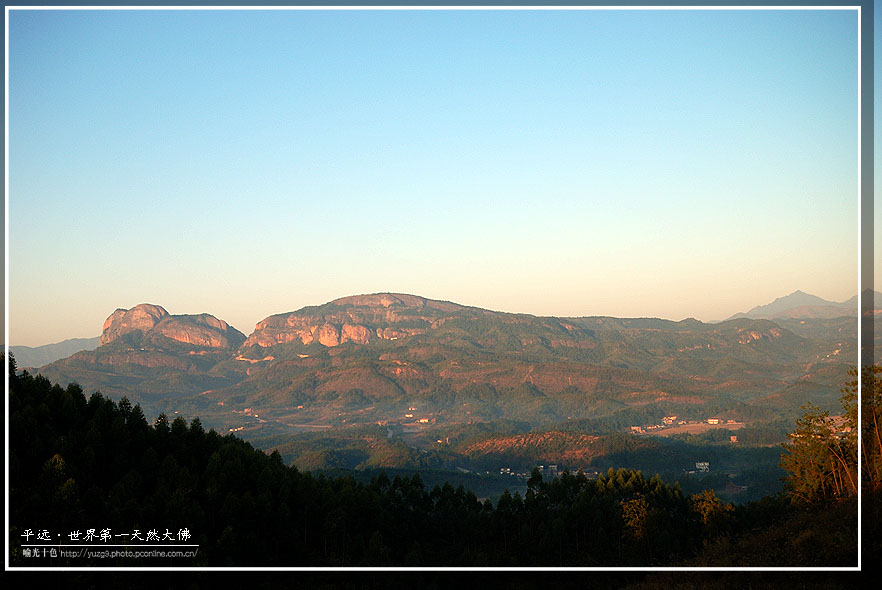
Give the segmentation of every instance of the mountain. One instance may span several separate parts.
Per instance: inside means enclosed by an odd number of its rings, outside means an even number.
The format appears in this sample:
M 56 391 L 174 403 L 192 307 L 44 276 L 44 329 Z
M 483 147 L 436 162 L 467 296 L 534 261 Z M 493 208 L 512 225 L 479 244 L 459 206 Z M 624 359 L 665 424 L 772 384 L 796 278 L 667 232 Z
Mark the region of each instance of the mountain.
M 229 350 L 237 348 L 246 338 L 241 332 L 208 314 L 185 316 L 170 316 L 166 310 L 160 306 L 149 304 L 142 304 L 129 309 L 118 309 L 106 319 L 100 336 L 92 338 L 76 338 L 57 343 L 37 347 L 19 346 L 9 346 L 10 351 L 15 355 L 17 364 L 20 368 L 35 368 L 69 357 L 81 351 L 90 351 L 119 339 L 130 345 L 145 338 L 150 343 L 149 348 L 138 347 L 140 352 L 156 352 L 163 343 L 169 341 L 193 345 L 195 350 L 200 347 Z M 106 357 L 103 364 L 115 364 L 113 357 Z M 119 349 L 103 348 L 102 352 Z
M 181 401 L 210 387 L 235 383 L 230 379 L 210 374 L 210 370 L 221 361 L 231 358 L 246 336 L 223 321 L 209 314 L 187 315 L 172 315 L 159 305 L 141 304 L 129 309 L 116 309 L 104 323 L 99 345 L 95 350 L 83 351 L 40 368 L 39 372 L 51 380 L 62 383 L 77 382 L 88 391 L 98 390 L 105 394 L 118 398 L 125 396 L 134 402 L 141 403 L 148 415 L 165 411 Z
M 743 312 L 733 315 L 729 319 L 745 318 L 760 319 L 795 318 L 835 318 L 839 317 L 857 315 L 858 298 L 855 296 L 846 301 L 839 303 L 825 300 L 819 297 L 797 290 L 789 295 L 777 298 L 769 304 L 756 306 L 747 312 Z M 873 291 L 874 309 L 882 309 L 882 294 Z M 869 296 L 871 292 L 868 289 L 865 293 L 865 298 Z
M 829 389 L 829 408 L 835 409 L 839 386 L 847 379 L 848 362 L 856 356 L 857 321 L 816 319 L 789 322 L 742 318 L 711 324 L 691 319 L 677 322 L 652 318 L 579 317 L 562 318 L 503 313 L 405 294 L 382 293 L 349 297 L 265 318 L 248 337 L 211 315 L 171 315 L 160 306 L 144 304 L 128 310 L 116 310 L 105 322 L 99 347 L 41 367 L 43 376 L 63 384 L 74 380 L 87 389 L 141 403 L 147 416 L 161 412 L 199 415 L 206 427 L 242 431 L 245 436 L 281 436 L 296 431 L 342 426 L 388 424 L 390 429 L 422 429 L 493 420 L 517 420 L 534 424 L 603 419 L 615 424 L 648 423 L 670 413 L 701 419 L 710 414 L 773 417 L 801 406 L 800 392 L 810 391 L 813 400 L 823 402 Z
M 36 347 L 22 346 L 10 346 L 9 349 L 15 357 L 18 366 L 22 368 L 39 367 L 69 356 L 77 352 L 96 348 L 99 344 L 99 337 L 91 338 L 75 338 L 56 343 Z

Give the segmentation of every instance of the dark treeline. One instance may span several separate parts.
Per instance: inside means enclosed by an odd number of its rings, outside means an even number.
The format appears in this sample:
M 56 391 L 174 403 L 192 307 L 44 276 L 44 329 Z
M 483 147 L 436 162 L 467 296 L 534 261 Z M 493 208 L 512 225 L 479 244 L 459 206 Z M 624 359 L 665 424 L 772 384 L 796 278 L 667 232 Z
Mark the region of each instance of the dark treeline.
M 618 469 L 592 480 L 577 472 L 546 481 L 534 470 L 525 495 L 504 493 L 495 505 L 479 501 L 473 492 L 446 484 L 427 489 L 417 473 L 410 477 L 378 475 L 365 484 L 351 478 L 314 476 L 283 464 L 279 453 L 265 454 L 237 437 L 204 430 L 198 418 L 169 420 L 162 414 L 150 425 L 141 410 L 124 399 L 117 403 L 97 393 L 88 396 L 74 383 L 65 388 L 26 372 L 16 375 L 14 359 L 10 358 L 10 532 L 12 565 L 187 566 L 635 566 L 688 565 L 721 551 L 738 566 L 737 545 L 745 539 L 764 539 L 762 531 L 825 509 L 831 504 L 794 503 L 783 495 L 737 509 L 719 500 L 711 490 L 689 496 L 655 476 L 647 477 L 638 471 Z M 178 544 L 184 528 L 191 537 L 185 542 L 199 545 L 196 558 L 103 560 L 64 556 L 35 560 L 25 550 L 45 530 L 53 544 L 83 543 L 88 529 L 112 535 L 106 543 L 126 543 L 133 532 L 167 534 Z M 780 538 L 770 537 L 767 553 L 791 565 L 855 565 L 848 537 L 820 555 L 787 550 Z M 76 530 L 82 535 L 77 542 L 69 539 Z M 764 551 L 752 542 L 751 551 Z

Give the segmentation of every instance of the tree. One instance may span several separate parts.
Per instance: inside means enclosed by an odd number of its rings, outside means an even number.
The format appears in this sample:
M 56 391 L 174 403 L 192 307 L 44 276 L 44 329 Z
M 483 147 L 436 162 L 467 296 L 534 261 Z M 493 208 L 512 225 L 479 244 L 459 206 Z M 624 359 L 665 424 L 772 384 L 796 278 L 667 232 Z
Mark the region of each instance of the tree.
M 156 419 L 154 423 L 154 430 L 158 432 L 165 433 L 169 432 L 169 425 L 167 417 L 165 413 L 160 413 Z
M 628 534 L 638 541 L 642 541 L 646 532 L 646 524 L 648 513 L 648 504 L 645 498 L 641 494 L 637 494 L 631 499 L 621 501 L 623 523 Z
M 729 532 L 734 522 L 734 505 L 721 502 L 713 490 L 709 489 L 696 494 L 691 497 L 693 509 L 698 515 L 704 528 L 706 541 Z
M 842 498 L 856 494 L 858 485 L 856 431 L 857 421 L 856 398 L 850 386 L 845 387 L 840 398 L 844 413 L 841 422 L 831 418 L 828 411 L 823 411 L 811 404 L 802 407 L 807 411 L 797 421 L 795 431 L 787 435 L 788 441 L 782 444 L 784 450 L 779 465 L 788 472 L 784 480 L 791 497 L 798 501 L 812 503 Z
M 880 431 L 882 427 L 882 366 L 863 366 L 861 373 L 861 444 L 862 466 L 862 484 L 875 489 L 882 486 L 882 435 Z M 852 378 L 842 390 L 842 400 L 848 426 L 856 433 L 858 426 L 857 398 L 858 394 L 858 372 L 856 368 L 851 368 L 849 374 Z

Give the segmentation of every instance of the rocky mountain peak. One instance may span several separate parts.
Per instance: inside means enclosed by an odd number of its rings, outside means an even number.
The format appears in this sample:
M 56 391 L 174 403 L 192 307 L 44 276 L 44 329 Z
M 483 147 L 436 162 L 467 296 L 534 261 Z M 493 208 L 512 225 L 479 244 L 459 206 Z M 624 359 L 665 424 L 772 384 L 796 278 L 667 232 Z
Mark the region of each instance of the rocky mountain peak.
M 127 310 L 121 308 L 116 310 L 105 320 L 99 342 L 100 345 L 108 344 L 123 335 L 135 331 L 146 332 L 154 328 L 161 320 L 170 315 L 162 306 L 144 303 Z
M 194 346 L 222 349 L 235 349 L 246 339 L 243 334 L 223 321 L 209 314 L 187 315 L 171 315 L 161 306 L 149 304 L 141 304 L 129 309 L 117 309 L 105 321 L 99 344 L 106 345 L 132 332 L 141 332 L 151 341 L 159 337 Z

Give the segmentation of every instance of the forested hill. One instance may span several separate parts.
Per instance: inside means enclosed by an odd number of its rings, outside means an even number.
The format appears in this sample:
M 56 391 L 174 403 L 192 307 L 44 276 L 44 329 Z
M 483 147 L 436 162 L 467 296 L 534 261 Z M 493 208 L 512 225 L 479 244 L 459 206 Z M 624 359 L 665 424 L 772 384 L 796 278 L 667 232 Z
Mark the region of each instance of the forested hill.
M 822 505 L 810 516 L 783 497 L 737 509 L 720 501 L 711 491 L 687 497 L 677 487 L 635 471 L 612 470 L 592 481 L 579 472 L 544 481 L 536 470 L 523 497 L 504 493 L 495 506 L 461 487 L 443 485 L 427 490 L 419 476 L 388 478 L 381 474 L 365 485 L 348 478 L 319 478 L 285 466 L 277 453 L 268 455 L 235 437 L 205 430 L 198 419 L 168 421 L 164 414 L 149 423 L 140 407 L 122 399 L 119 404 L 96 393 L 88 396 L 75 384 L 64 388 L 27 373 L 18 374 L 10 358 L 10 564 L 17 566 L 34 563 L 28 542 L 44 532 L 52 539 L 92 529 L 112 535 L 187 530 L 189 542 L 199 545 L 195 558 L 118 559 L 112 565 L 213 566 L 235 565 L 304 566 L 517 566 L 670 565 L 696 563 L 722 542 L 734 545 L 749 541 L 750 554 L 731 551 L 724 556 L 728 565 L 854 565 L 856 553 L 854 530 L 853 501 Z M 59 566 L 108 565 L 100 559 L 58 556 L 39 563 Z M 814 533 L 781 538 L 772 531 L 788 530 L 782 523 L 806 527 Z

